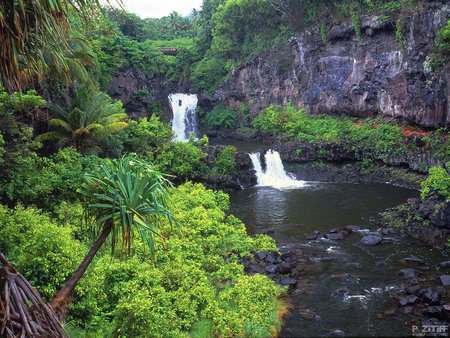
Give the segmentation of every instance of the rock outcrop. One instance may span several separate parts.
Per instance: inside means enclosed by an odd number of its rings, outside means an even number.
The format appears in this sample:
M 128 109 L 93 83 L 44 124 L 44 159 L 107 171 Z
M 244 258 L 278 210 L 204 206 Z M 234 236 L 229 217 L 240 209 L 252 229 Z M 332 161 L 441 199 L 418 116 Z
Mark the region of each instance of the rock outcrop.
M 170 93 L 182 92 L 189 93 L 190 83 L 181 83 L 175 84 L 168 82 L 165 78 L 156 75 L 151 76 L 140 70 L 128 65 L 125 65 L 114 72 L 111 79 L 109 89 L 109 95 L 116 100 L 121 100 L 129 116 L 133 118 L 147 117 L 153 108 L 151 105 L 156 104 L 163 113 L 164 120 L 170 120 L 172 117 L 172 111 L 168 99 Z
M 222 83 L 215 94 L 215 98 L 237 108 L 244 103 L 250 102 L 251 117 L 255 117 L 261 109 L 271 104 L 285 104 L 289 102 L 312 113 L 348 114 L 361 117 L 376 116 L 389 117 L 406 121 L 425 127 L 444 127 L 450 125 L 450 108 L 448 101 L 450 94 L 450 65 L 434 69 L 430 65 L 436 31 L 444 25 L 450 16 L 450 5 L 445 1 L 428 2 L 424 9 L 416 12 L 406 19 L 402 39 L 396 38 L 396 20 L 377 17 L 362 17 L 360 31 L 362 36 L 358 39 L 352 23 L 348 22 L 332 27 L 328 32 L 328 42 L 323 44 L 318 26 L 291 38 L 284 44 L 271 51 L 260 55 L 233 71 L 229 79 Z

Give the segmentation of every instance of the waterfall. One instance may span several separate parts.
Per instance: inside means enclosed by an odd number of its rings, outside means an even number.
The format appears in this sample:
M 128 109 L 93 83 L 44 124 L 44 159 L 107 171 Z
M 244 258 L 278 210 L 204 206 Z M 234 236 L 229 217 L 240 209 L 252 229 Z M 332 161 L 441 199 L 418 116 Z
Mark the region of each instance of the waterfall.
M 256 174 L 258 182 L 258 186 L 268 186 L 280 189 L 285 188 L 294 188 L 303 187 L 306 182 L 297 180 L 289 175 L 284 169 L 282 161 L 278 152 L 273 150 L 268 150 L 265 155 L 266 170 L 263 170 L 262 165 L 260 153 L 255 153 L 249 154 L 253 164 Z
M 197 95 L 193 94 L 191 95 L 189 94 L 175 93 L 168 96 L 169 100 L 173 113 L 172 130 L 175 136 L 175 141 L 188 141 L 190 133 L 193 132 L 195 137 L 197 136 L 196 132 L 196 109 L 198 100 Z

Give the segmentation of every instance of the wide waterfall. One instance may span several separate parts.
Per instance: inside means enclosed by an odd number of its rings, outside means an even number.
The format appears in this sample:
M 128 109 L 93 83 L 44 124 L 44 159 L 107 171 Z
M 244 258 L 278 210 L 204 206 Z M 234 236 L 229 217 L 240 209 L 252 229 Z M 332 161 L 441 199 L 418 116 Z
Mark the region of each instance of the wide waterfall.
M 263 171 L 260 153 L 255 153 L 249 154 L 256 172 L 258 182 L 258 186 L 268 186 L 280 189 L 287 188 L 296 188 L 305 186 L 305 181 L 297 180 L 289 175 L 284 169 L 282 161 L 278 152 L 273 150 L 268 150 L 264 157 L 265 159 L 266 169 Z
M 192 131 L 197 138 L 196 129 L 196 110 L 198 99 L 196 94 L 189 95 L 191 94 L 174 93 L 169 95 L 169 100 L 173 113 L 172 130 L 175 136 L 175 140 L 185 142 L 189 140 L 189 137 Z

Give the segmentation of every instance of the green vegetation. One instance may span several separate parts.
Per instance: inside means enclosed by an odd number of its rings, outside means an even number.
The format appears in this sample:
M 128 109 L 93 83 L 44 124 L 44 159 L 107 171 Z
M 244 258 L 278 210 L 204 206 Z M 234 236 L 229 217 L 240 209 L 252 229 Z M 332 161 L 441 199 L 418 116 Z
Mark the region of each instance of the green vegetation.
M 237 111 L 234 109 L 229 107 L 222 103 L 214 107 L 214 109 L 206 115 L 202 122 L 207 130 L 220 129 L 220 128 L 231 129 L 236 129 L 238 126 L 237 115 Z
M 431 195 L 436 194 L 446 199 L 450 199 L 450 177 L 449 173 L 450 169 L 450 162 L 447 161 L 446 168 L 440 167 L 434 167 L 429 170 L 429 175 L 427 179 L 422 182 L 421 188 L 421 195 L 422 199 L 426 199 Z
M 248 237 L 243 224 L 235 218 L 225 214 L 229 204 L 227 195 L 205 189 L 202 185 L 189 183 L 176 188 L 171 197 L 169 207 L 180 226 L 172 229 L 168 222 L 161 222 L 158 233 L 166 239 L 154 240 L 155 250 L 153 260 L 148 260 L 147 246 L 138 236 L 134 236 L 134 244 L 126 260 L 121 259 L 119 255 L 110 256 L 107 250 L 100 250 L 85 279 L 81 280 L 74 292 L 74 301 L 69 310 L 69 320 L 84 336 L 119 335 L 126 337 L 147 336 L 181 336 L 200 331 L 212 331 L 224 336 L 248 335 L 253 336 L 275 332 L 279 325 L 277 317 L 279 306 L 277 298 L 285 292 L 263 275 L 245 276 L 238 258 L 248 256 L 251 252 L 276 250 L 273 240 L 266 236 Z M 65 205 L 65 222 L 32 208 L 18 207 L 14 210 L 0 207 L 0 214 L 6 225 L 0 229 L 0 250 L 6 251 L 10 260 L 19 267 L 28 279 L 32 281 L 45 298 L 49 299 L 75 268 L 90 244 L 87 239 L 79 240 L 74 238 L 79 228 L 80 216 L 76 206 Z M 91 185 L 89 178 L 86 184 Z M 119 246 L 119 251 L 125 247 Z
M 48 125 L 58 130 L 52 131 L 39 135 L 36 139 L 40 141 L 49 140 L 56 140 L 69 145 L 74 145 L 77 150 L 82 153 L 98 153 L 102 150 L 98 147 L 98 142 L 105 138 L 110 134 L 120 131 L 128 125 L 123 121 L 127 116 L 120 101 L 113 103 L 108 95 L 102 92 L 98 92 L 89 86 L 80 87 L 74 85 L 72 96 L 68 98 L 68 103 L 66 107 L 54 106 L 53 113 L 54 117 L 48 121 Z
M 435 51 L 432 55 L 430 62 L 432 67 L 439 67 L 448 63 L 450 55 L 450 20 L 448 20 L 446 25 L 440 29 L 437 33 L 435 43 Z
M 54 1 L 47 0 L 21 1 L 6 0 L 0 3 L 0 217 L 0 249 L 62 318 L 66 317 L 71 332 L 86 337 L 184 337 L 235 336 L 258 337 L 276 336 L 280 328 L 281 297 L 286 291 L 261 274 L 246 276 L 241 260 L 256 251 L 277 251 L 274 241 L 268 236 L 248 237 L 243 223 L 228 213 L 228 196 L 188 181 L 200 181 L 208 175 L 237 175 L 236 148 L 229 145 L 213 156 L 206 153 L 207 139 L 174 142 L 169 124 L 157 117 L 163 115 L 151 98 L 154 92 L 143 79 L 165 78 L 169 85 L 189 84 L 195 89 L 211 92 L 238 66 L 267 49 L 277 54 L 281 72 L 289 71 L 296 60 L 290 55 L 283 55 L 276 46 L 299 31 L 319 24 L 323 44 L 328 42 L 328 28 L 342 20 L 353 20 L 356 39 L 361 39 L 360 17 L 366 13 L 399 18 L 416 3 L 412 0 L 383 1 L 379 0 L 314 1 L 304 0 L 204 0 L 202 10 L 183 17 L 175 12 L 160 19 L 143 19 L 119 9 L 102 8 L 97 0 Z M 289 105 L 285 108 L 271 105 L 255 119 L 254 126 L 261 130 L 321 144 L 344 143 L 358 150 L 370 149 L 379 157 L 402 154 L 408 146 L 399 126 L 373 120 L 357 122 L 352 119 L 310 115 Z M 250 106 L 249 102 L 238 110 L 222 104 L 216 107 L 200 121 L 206 129 L 232 129 L 246 135 L 254 135 L 256 129 L 250 129 Z M 128 118 L 120 101 L 114 101 L 107 93 L 113 75 L 119 71 L 134 77 L 139 84 L 130 95 L 148 108 L 148 116 L 138 120 Z M 432 168 L 422 188 L 423 196 L 449 197 L 448 169 Z M 446 130 L 437 130 L 422 140 L 443 159 L 449 156 L 449 138 Z M 436 34 L 436 55 L 445 59 L 449 53 L 449 23 Z M 361 170 L 370 172 L 373 161 L 367 158 L 361 163 Z M 176 48 L 176 52 L 166 56 L 159 50 L 163 47 Z M 403 21 L 398 19 L 397 38 L 403 33 Z M 331 153 L 323 148 L 320 153 L 325 159 Z
M 304 110 L 298 109 L 290 105 L 284 108 L 280 106 L 271 106 L 258 115 L 253 122 L 254 126 L 264 131 L 298 138 L 298 139 L 310 142 L 329 143 L 347 143 L 356 147 L 372 149 L 379 155 L 386 155 L 396 153 L 401 153 L 405 151 L 404 139 L 401 128 L 392 124 L 374 122 L 356 123 L 350 118 L 340 118 L 329 116 L 308 114 Z
M 233 174 L 236 169 L 236 158 L 235 160 L 237 149 L 233 146 L 226 146 L 220 153 L 216 159 L 215 158 L 214 166 L 212 171 L 218 174 Z

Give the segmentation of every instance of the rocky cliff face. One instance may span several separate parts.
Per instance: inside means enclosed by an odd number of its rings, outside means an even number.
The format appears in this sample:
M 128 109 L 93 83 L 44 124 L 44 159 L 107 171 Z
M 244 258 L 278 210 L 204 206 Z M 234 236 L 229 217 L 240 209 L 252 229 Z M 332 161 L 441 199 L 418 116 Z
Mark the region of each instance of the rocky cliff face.
M 215 94 L 215 99 L 236 107 L 249 102 L 253 118 L 263 108 L 271 104 L 285 104 L 289 102 L 312 113 L 348 114 L 361 117 L 374 116 L 390 117 L 407 121 L 425 127 L 442 127 L 450 125 L 450 108 L 448 101 L 450 94 L 450 69 L 448 65 L 435 70 L 430 67 L 430 58 L 433 48 L 436 31 L 445 24 L 450 16 L 450 3 L 444 2 L 429 2 L 424 10 L 414 13 L 405 20 L 405 28 L 402 41 L 397 41 L 395 31 L 395 20 L 384 20 L 378 17 L 370 17 L 361 18 L 361 39 L 357 39 L 354 28 L 351 22 L 332 27 L 328 33 L 328 41 L 324 45 L 318 27 L 295 37 L 273 51 L 258 56 L 234 71 L 228 80 L 221 85 Z
M 185 83 L 173 84 L 169 82 L 161 76 L 148 76 L 142 71 L 127 65 L 117 70 L 113 75 L 110 84 L 109 91 L 109 95 L 116 100 L 121 100 L 129 116 L 133 118 L 147 117 L 153 108 L 150 106 L 156 104 L 163 113 L 163 118 L 167 120 L 172 119 L 172 111 L 168 99 L 169 93 L 185 92 L 189 92 L 189 84 Z

